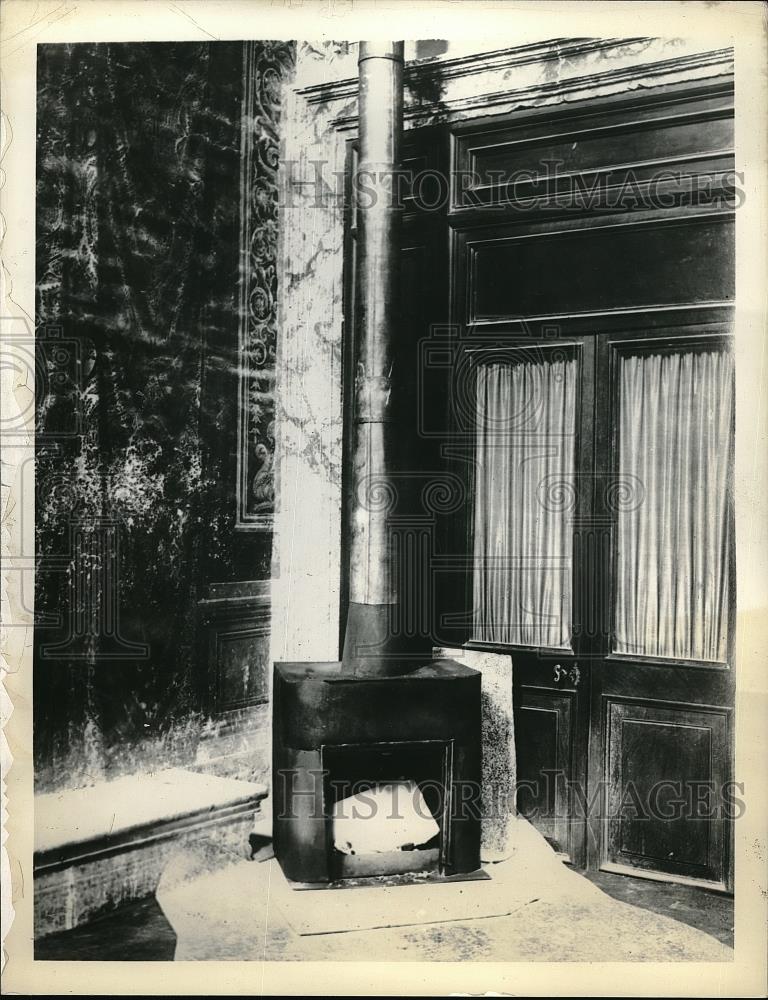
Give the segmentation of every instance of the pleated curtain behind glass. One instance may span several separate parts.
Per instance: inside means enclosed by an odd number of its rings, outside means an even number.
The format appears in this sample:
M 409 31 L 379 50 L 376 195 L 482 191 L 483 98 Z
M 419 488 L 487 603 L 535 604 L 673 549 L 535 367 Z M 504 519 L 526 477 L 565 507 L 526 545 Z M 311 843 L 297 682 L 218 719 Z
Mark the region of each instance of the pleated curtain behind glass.
M 728 485 L 732 456 L 733 357 L 723 350 L 709 349 L 625 356 L 620 360 L 618 479 L 640 484 L 640 501 L 617 512 L 615 651 L 625 654 L 721 662 L 727 659 L 728 565 L 729 526 Z
M 474 524 L 473 637 L 476 641 L 554 648 L 569 648 L 572 623 L 572 533 L 569 526 L 574 475 L 577 365 L 574 358 L 492 362 L 477 366 L 476 468 Z

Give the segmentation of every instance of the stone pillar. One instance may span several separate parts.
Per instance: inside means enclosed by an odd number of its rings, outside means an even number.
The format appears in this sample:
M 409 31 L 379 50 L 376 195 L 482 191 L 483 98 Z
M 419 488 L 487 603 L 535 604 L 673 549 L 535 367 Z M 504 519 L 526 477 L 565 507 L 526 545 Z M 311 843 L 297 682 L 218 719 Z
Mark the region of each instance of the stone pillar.
M 514 735 L 512 657 L 506 654 L 464 649 L 436 648 L 434 656 L 454 659 L 480 672 L 482 676 L 481 687 L 482 746 L 483 750 L 482 773 L 482 812 L 481 849 L 483 862 L 498 862 L 514 854 L 520 827 L 516 819 L 516 767 Z
M 306 85 L 331 77 L 347 78 L 355 66 L 334 62 L 330 45 L 318 50 L 300 42 L 298 49 L 295 81 L 286 86 L 283 101 L 279 198 L 278 335 L 276 369 L 276 509 L 273 553 L 271 661 L 333 661 L 338 660 L 342 502 L 342 370 L 344 211 L 343 185 L 347 136 L 333 127 L 334 116 L 356 113 L 356 94 L 330 105 L 307 100 Z

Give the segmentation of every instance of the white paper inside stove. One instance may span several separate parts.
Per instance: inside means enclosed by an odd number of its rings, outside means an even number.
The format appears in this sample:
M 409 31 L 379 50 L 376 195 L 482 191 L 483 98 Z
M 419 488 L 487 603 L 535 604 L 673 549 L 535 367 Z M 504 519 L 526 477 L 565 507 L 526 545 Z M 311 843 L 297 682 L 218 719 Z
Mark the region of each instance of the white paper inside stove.
M 424 844 L 439 833 L 439 827 L 425 801 L 421 791 L 415 781 L 397 781 L 378 785 L 335 802 L 332 817 L 334 847 L 343 854 L 383 853 Z

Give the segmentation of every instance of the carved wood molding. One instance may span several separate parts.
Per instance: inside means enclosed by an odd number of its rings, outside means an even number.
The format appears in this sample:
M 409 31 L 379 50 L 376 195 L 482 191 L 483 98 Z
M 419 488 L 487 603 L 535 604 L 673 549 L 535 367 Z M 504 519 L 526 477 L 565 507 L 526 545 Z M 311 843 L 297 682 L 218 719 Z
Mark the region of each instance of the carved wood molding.
M 437 76 L 443 81 L 475 74 L 504 70 L 536 62 L 573 58 L 590 52 L 642 43 L 648 43 L 654 40 L 639 37 L 625 39 L 563 38 L 487 51 L 451 58 L 432 58 L 408 62 L 405 68 L 405 80 L 408 85 L 413 85 L 426 78 Z M 356 76 L 312 85 L 298 90 L 311 105 L 356 97 L 358 82 Z
M 282 83 L 294 66 L 295 52 L 293 42 L 245 41 L 244 48 L 240 196 L 240 293 L 238 445 L 237 454 L 237 506 L 236 527 L 272 531 L 274 518 L 275 366 L 277 336 L 278 172 Z
M 655 39 L 630 38 L 626 39 L 566 39 L 498 50 L 450 59 L 437 58 L 405 65 L 405 82 L 412 95 L 404 110 L 405 123 L 415 126 L 437 119 L 444 121 L 475 112 L 502 113 L 508 105 L 518 106 L 554 99 L 594 88 L 617 87 L 628 89 L 634 84 L 653 78 L 662 84 L 666 76 L 681 75 L 695 78 L 704 72 L 708 78 L 732 75 L 734 67 L 733 48 L 725 48 L 614 68 L 522 87 L 515 87 L 507 81 L 508 71 L 530 63 L 572 60 L 589 53 L 651 44 Z M 309 86 L 298 91 L 308 104 L 326 105 L 356 99 L 358 82 L 354 77 L 341 80 Z M 447 82 L 481 73 L 490 76 L 494 74 L 506 85 L 496 90 L 481 88 L 472 96 L 430 98 L 430 93 L 437 93 Z M 336 128 L 343 130 L 357 128 L 357 116 L 341 114 L 332 121 Z

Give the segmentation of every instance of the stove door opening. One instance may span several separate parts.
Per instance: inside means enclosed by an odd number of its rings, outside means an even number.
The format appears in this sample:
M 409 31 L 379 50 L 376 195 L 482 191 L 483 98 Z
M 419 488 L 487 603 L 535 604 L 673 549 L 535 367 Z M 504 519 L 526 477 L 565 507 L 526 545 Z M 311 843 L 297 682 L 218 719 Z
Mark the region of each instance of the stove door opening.
M 452 762 L 452 743 L 441 741 L 415 741 L 411 742 L 325 746 L 321 749 L 325 775 L 324 798 L 331 879 L 445 872 L 450 848 L 450 798 Z

